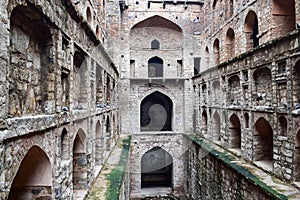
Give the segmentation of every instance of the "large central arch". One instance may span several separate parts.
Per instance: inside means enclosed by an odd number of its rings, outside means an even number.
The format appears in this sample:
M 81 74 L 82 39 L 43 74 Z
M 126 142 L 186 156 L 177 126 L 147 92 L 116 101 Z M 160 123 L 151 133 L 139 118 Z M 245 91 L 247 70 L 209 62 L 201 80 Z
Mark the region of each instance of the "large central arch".
M 171 155 L 166 151 L 163 149 L 159 147 L 154 147 L 148 151 L 142 156 L 141 163 L 141 186 L 142 188 L 147 187 L 171 187 L 172 185 L 172 177 L 173 159 Z
M 181 27 L 176 24 L 173 22 L 160 16 L 156 15 L 151 17 L 150 17 L 134 25 L 131 29 L 139 28 L 152 27 L 156 27 L 170 29 L 181 33 L 182 31 Z
M 170 98 L 167 96 L 161 93 L 156 91 L 144 98 L 140 106 L 140 121 L 141 131 L 172 131 L 172 122 L 173 104 Z

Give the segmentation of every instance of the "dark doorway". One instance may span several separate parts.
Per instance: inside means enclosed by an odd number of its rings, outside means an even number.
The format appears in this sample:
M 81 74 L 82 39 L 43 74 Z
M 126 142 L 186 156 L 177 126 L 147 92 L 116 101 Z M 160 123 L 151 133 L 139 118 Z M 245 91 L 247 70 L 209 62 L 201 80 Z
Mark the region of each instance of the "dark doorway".
M 159 92 L 155 92 L 144 98 L 145 99 L 141 102 L 140 113 L 141 111 L 140 117 L 141 131 L 172 131 L 172 112 L 173 104 L 170 98 L 163 94 Z
M 143 154 L 141 161 L 141 186 L 142 188 L 149 187 L 171 187 L 172 185 L 172 174 L 173 160 L 170 154 L 163 149 L 159 147 L 155 147 Z
M 148 64 L 148 77 L 163 77 L 163 60 L 161 58 L 157 57 L 152 57 L 154 58 L 149 59 Z

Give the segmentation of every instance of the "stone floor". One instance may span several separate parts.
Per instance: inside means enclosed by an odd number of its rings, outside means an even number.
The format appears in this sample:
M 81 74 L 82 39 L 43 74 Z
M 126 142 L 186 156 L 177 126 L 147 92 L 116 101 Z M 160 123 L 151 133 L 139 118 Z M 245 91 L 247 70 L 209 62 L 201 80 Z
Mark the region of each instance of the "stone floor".
M 108 182 L 106 179 L 106 177 L 119 162 L 122 150 L 122 145 L 120 145 L 120 141 L 122 141 L 122 138 L 113 149 L 110 155 L 109 156 L 107 161 L 103 168 L 102 168 L 95 181 L 91 189 L 90 190 L 88 195 L 84 198 L 81 199 L 92 200 L 105 200 L 105 194 L 107 189 L 108 183 Z

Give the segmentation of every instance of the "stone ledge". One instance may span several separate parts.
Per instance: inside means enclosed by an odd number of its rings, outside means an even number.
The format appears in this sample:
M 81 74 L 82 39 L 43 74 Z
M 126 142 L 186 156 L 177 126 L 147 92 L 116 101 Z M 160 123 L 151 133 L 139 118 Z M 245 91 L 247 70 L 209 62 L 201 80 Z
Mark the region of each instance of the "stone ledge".
M 0 141 L 2 141 L 11 138 L 24 135 L 30 133 L 44 130 L 48 128 L 56 126 L 56 116 L 54 115 L 37 115 L 35 116 L 26 116 L 6 119 L 6 122 L 8 129 L 5 130 L 0 132 Z
M 194 144 L 208 152 L 212 156 L 219 160 L 234 170 L 239 174 L 244 177 L 250 182 L 259 187 L 268 194 L 268 195 L 274 199 L 279 199 L 283 200 L 288 199 L 300 199 L 300 190 L 295 186 L 279 179 L 271 174 L 260 168 L 251 162 L 242 159 L 238 156 L 231 152 L 230 152 L 223 148 L 214 144 L 203 138 L 192 136 L 194 135 L 184 135 L 183 136 L 188 139 L 193 141 Z

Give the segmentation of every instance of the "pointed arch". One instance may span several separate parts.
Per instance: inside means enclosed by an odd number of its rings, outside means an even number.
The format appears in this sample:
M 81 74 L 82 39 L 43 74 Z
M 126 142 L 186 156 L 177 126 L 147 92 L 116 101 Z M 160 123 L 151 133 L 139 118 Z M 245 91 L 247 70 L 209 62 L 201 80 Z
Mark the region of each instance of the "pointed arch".
M 64 128 L 61 134 L 61 159 L 63 160 L 67 160 L 68 158 L 69 153 L 70 155 L 69 150 L 68 133 L 66 129 L 67 128 Z
M 202 132 L 205 136 L 207 134 L 207 130 L 208 128 L 207 123 L 208 125 L 208 119 L 206 110 L 205 109 L 202 113 L 202 118 L 201 122 L 202 128 Z
M 216 111 L 213 116 L 213 134 L 212 132 L 213 137 L 213 141 L 220 141 L 221 139 L 221 120 L 220 116 L 217 111 Z
M 280 135 L 286 136 L 287 134 L 287 121 L 286 117 L 282 116 L 280 116 L 279 119 L 280 131 Z
M 21 162 L 20 166 L 14 178 L 10 191 L 8 199 L 11 200 L 27 198 L 28 199 L 36 199 L 37 197 L 42 198 L 42 197 L 47 198 L 51 197 L 52 175 L 52 170 L 50 161 L 46 153 L 39 147 L 35 145 L 31 147 Z M 31 191 L 35 189 L 40 192 L 33 194 Z
M 182 33 L 182 30 L 180 26 L 169 20 L 160 16 L 156 15 L 151 17 L 150 17 L 134 25 L 131 29 L 141 28 L 150 27 L 154 27 L 170 29 L 178 32 Z
M 220 43 L 218 38 L 217 37 L 214 41 L 213 46 L 213 51 L 214 55 L 215 65 L 218 65 L 220 62 Z
M 252 11 L 249 11 L 245 19 L 244 32 L 245 32 L 246 42 L 246 49 L 248 50 L 255 47 L 259 45 L 259 40 L 258 35 L 259 33 L 258 20 L 257 16 L 255 12 L 251 10 Z
M 205 69 L 208 69 L 210 66 L 210 54 L 208 46 L 206 46 L 205 51 L 205 64 L 204 62 Z
M 247 113 L 244 114 L 245 124 L 245 128 L 249 128 L 249 114 Z
M 235 148 L 240 149 L 241 147 L 241 128 L 240 121 L 237 115 L 236 114 L 232 114 L 229 120 L 230 124 L 229 122 L 230 139 L 229 144 L 230 148 Z
M 273 132 L 272 128 L 268 122 L 265 118 L 261 117 L 255 122 L 254 127 L 254 140 L 253 144 L 254 144 L 253 148 L 254 152 L 254 160 L 258 161 L 260 160 L 273 162 Z
M 75 190 L 82 189 L 86 189 L 87 187 L 87 165 L 86 146 L 86 135 L 84 131 L 80 128 L 77 133 L 74 140 L 73 147 L 73 189 Z
M 156 91 L 155 91 L 143 99 L 140 105 L 140 119 L 141 131 L 172 131 L 173 103 L 171 99 L 166 95 L 160 92 Z
M 227 59 L 229 59 L 233 57 L 234 57 L 235 53 L 235 34 L 233 29 L 231 28 L 230 27 L 227 31 L 226 36 L 226 51 Z
M 101 165 L 103 161 L 103 152 L 104 144 L 103 139 L 104 141 L 102 127 L 99 119 L 96 124 L 96 140 L 95 149 L 96 147 L 95 152 L 95 161 L 96 165 Z
M 93 23 L 92 22 L 92 15 L 91 8 L 89 7 L 87 7 L 86 12 L 86 18 L 89 24 Z
M 171 155 L 166 151 L 163 148 L 155 146 L 144 154 L 143 155 L 141 159 L 141 184 L 142 188 L 147 187 L 171 187 L 172 185 L 173 162 L 173 159 Z

